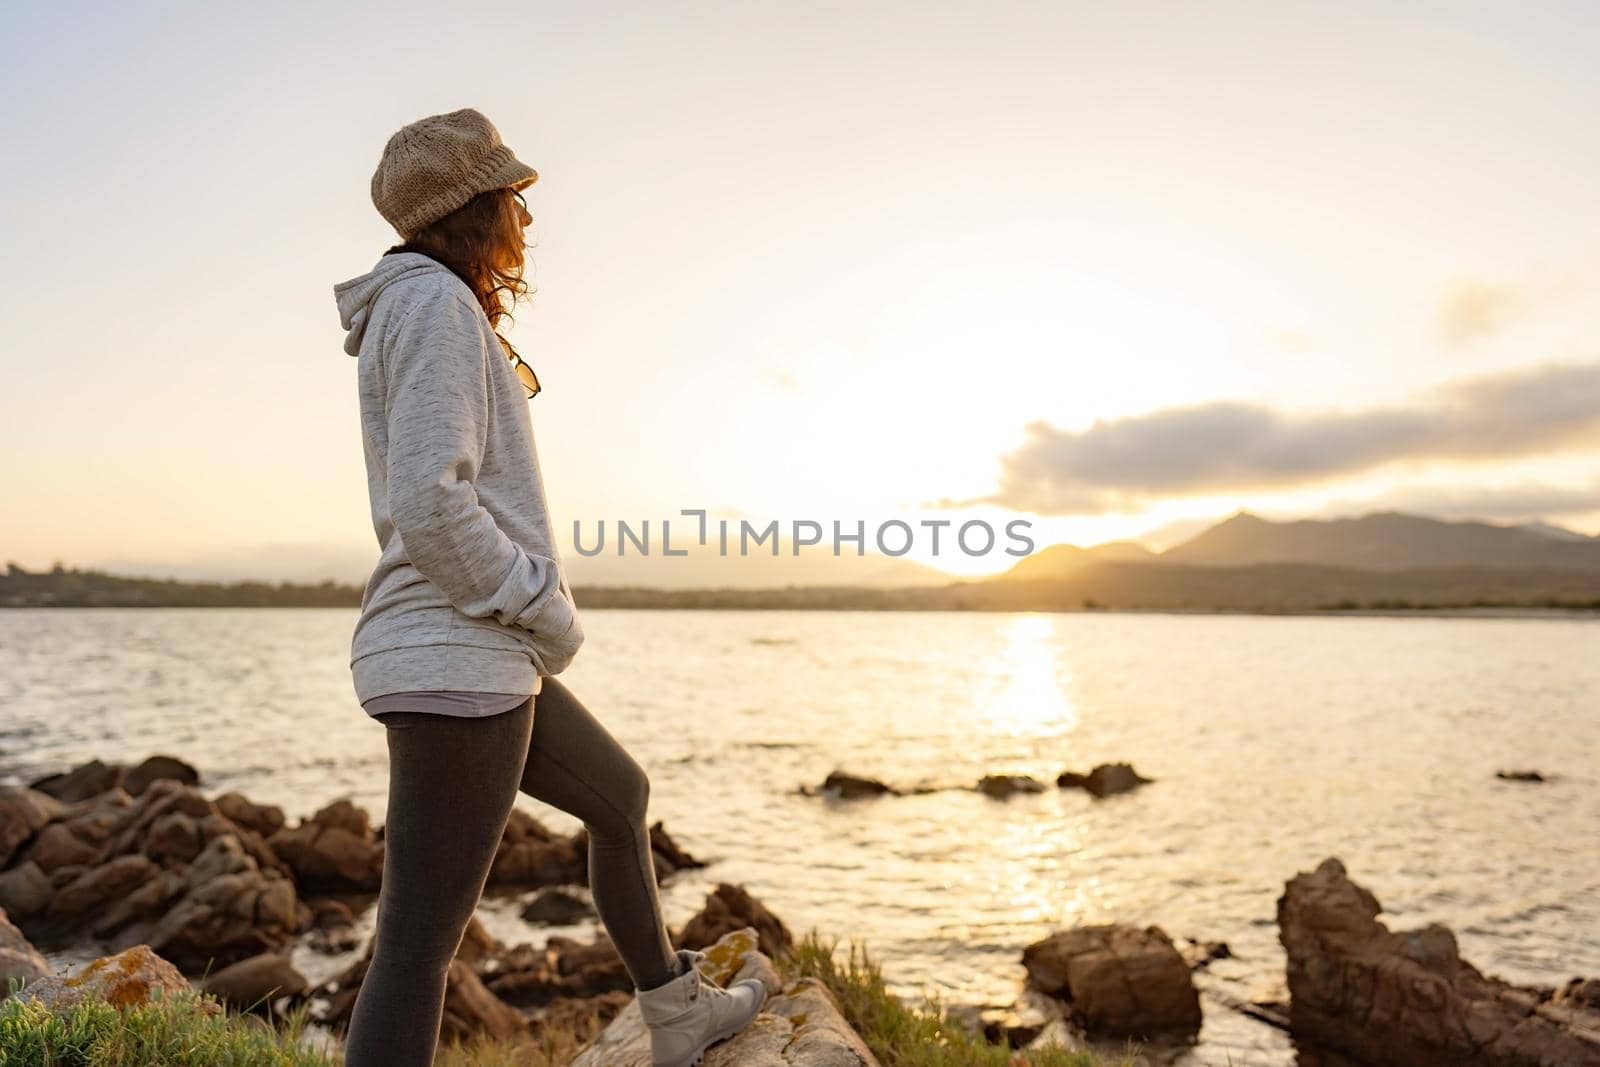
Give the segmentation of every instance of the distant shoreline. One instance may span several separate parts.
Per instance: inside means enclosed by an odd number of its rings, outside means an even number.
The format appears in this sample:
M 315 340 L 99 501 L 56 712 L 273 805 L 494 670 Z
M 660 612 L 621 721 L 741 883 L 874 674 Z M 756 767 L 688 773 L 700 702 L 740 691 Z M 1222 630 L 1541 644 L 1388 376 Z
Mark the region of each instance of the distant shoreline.
M 1275 609 L 1132 607 L 1013 609 L 983 608 L 880 608 L 801 606 L 780 604 L 707 606 L 693 605 L 594 606 L 583 603 L 582 590 L 576 591 L 581 607 L 591 611 L 787 611 L 893 614 L 935 613 L 992 614 L 1154 615 L 1332 617 L 1424 617 L 1478 619 L 1600 619 L 1600 608 L 1516 606 L 1319 609 Z M 360 605 L 288 604 L 0 604 L 0 609 L 95 610 L 153 610 L 234 609 L 269 610 L 316 608 L 349 610 Z
M 1208 565 L 1116 560 L 1086 561 L 1061 574 L 1027 578 L 1003 577 L 914 586 L 791 585 L 782 587 L 673 589 L 579 584 L 573 591 L 580 606 L 591 609 L 867 611 L 1100 612 L 1190 614 L 1433 616 L 1442 617 L 1562 618 L 1600 615 L 1600 568 L 1443 566 L 1384 571 L 1301 563 Z M 14 567 L 0 577 L 0 607 L 361 607 L 365 591 L 362 585 L 336 583 L 196 582 L 131 577 L 67 568 L 35 573 Z

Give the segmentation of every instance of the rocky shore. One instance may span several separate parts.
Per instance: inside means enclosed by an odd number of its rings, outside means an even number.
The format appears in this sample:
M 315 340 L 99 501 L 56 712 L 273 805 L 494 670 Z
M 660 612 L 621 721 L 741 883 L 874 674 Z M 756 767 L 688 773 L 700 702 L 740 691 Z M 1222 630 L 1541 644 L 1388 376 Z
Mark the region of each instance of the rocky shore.
M 283 811 L 233 792 L 208 797 L 195 767 L 158 755 L 131 767 L 94 761 L 23 787 L 0 788 L 0 979 L 22 979 L 24 995 L 63 1005 L 89 988 L 109 997 L 134 998 L 132 990 L 197 986 L 235 1009 L 279 1016 L 301 1008 L 334 1035 L 346 1025 L 371 954 L 359 931 L 381 883 L 384 840 L 365 811 L 342 798 L 291 824 Z M 1225 1004 L 1290 1031 L 1310 1062 L 1403 1065 L 1483 1064 L 1492 1067 L 1600 1067 L 1600 981 L 1576 979 L 1559 988 L 1521 988 L 1484 975 L 1458 955 L 1454 936 L 1442 925 L 1397 934 L 1378 921 L 1378 901 L 1331 859 L 1288 880 L 1276 913 L 1287 960 L 1288 1004 Z M 1011 1049 L 1112 1048 L 1128 1037 L 1146 1044 L 1139 1063 L 1164 1063 L 1196 1039 L 1206 1012 L 1193 975 L 1229 952 L 1224 942 L 1176 942 L 1157 925 L 1099 924 L 1048 932 L 1019 953 L 1017 1003 L 1006 1012 L 952 1012 L 974 1032 Z M 590 942 L 557 935 L 507 946 L 474 917 L 449 974 L 444 1039 L 533 1037 L 553 1029 L 589 1045 L 574 1062 L 585 1067 L 648 1063 L 648 1043 L 622 962 L 603 933 Z M 707 1063 L 877 1064 L 868 1035 L 854 1028 L 825 984 L 783 970 L 795 940 L 786 926 L 742 886 L 720 883 L 683 928 L 669 932 L 674 946 L 707 950 L 706 972 L 719 983 L 755 975 L 771 997 L 762 1016 Z M 509 821 L 492 866 L 491 887 L 517 896 L 521 916 L 532 925 L 588 920 L 586 834 L 559 835 L 520 810 Z M 1064 771 L 1055 784 L 1107 797 L 1147 783 L 1127 764 L 1106 764 L 1085 774 Z M 657 822 L 649 829 L 658 876 L 704 866 Z M 837 771 L 810 794 L 838 799 L 913 792 Z M 104 955 L 70 979 L 54 973 L 36 947 Z M 970 786 L 998 799 L 1047 787 L 1032 779 L 993 774 Z M 295 963 L 309 955 L 334 962 L 312 982 Z

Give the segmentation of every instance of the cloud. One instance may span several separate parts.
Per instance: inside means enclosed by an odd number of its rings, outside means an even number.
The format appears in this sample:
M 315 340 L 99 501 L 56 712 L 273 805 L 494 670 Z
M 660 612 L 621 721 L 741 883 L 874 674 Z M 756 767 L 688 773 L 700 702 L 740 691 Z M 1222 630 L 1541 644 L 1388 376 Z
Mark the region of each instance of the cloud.
M 1406 460 L 1499 460 L 1600 441 L 1600 364 L 1551 364 L 1446 383 L 1408 405 L 1349 412 L 1284 413 L 1256 403 L 1221 401 L 1096 422 L 1084 431 L 1061 430 L 1041 421 L 1027 424 L 1024 444 L 1003 458 L 998 491 L 977 501 L 1043 514 L 1089 514 L 1138 509 L 1151 499 L 1236 490 L 1284 489 L 1318 483 Z
M 1461 347 L 1496 335 L 1529 310 L 1529 300 L 1521 288 L 1508 284 L 1490 282 L 1470 277 L 1457 280 L 1447 287 L 1436 308 L 1436 327 L 1441 338 L 1452 347 Z

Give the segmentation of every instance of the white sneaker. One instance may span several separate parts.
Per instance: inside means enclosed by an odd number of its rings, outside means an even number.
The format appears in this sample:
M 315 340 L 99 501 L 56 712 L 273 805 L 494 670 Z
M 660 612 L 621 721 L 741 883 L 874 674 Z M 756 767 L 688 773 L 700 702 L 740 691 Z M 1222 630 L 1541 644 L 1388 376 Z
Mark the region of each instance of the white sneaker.
M 708 1047 L 738 1032 L 756 1016 L 767 998 L 765 986 L 757 979 L 744 979 L 725 989 L 704 978 L 696 964 L 707 956 L 699 950 L 677 949 L 683 973 L 658 988 L 637 991 L 636 998 L 650 1034 L 653 1067 L 697 1067 Z

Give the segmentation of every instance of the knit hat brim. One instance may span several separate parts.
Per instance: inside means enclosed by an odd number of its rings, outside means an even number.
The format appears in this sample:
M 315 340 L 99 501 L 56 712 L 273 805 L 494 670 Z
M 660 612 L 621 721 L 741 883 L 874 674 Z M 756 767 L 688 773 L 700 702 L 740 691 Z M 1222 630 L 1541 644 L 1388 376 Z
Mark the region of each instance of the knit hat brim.
M 388 219 L 403 239 L 409 240 L 428 225 L 458 209 L 474 196 L 494 189 L 506 187 L 519 190 L 538 181 L 537 170 L 515 158 L 508 146 L 498 145 L 485 159 L 468 181 L 439 190 L 435 195 L 410 205 L 404 213 Z
M 508 165 L 506 177 L 511 180 L 505 181 L 505 185 L 515 190 L 520 190 L 532 184 L 538 180 L 538 175 L 536 170 L 513 157 Z
M 516 160 L 516 167 L 526 171 L 526 177 L 519 177 L 513 182 L 509 183 L 509 187 L 519 191 L 538 181 L 537 171 Z

